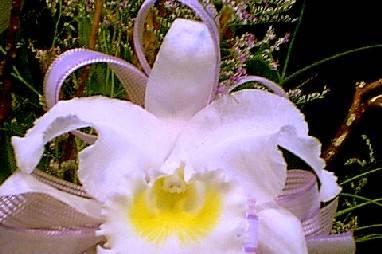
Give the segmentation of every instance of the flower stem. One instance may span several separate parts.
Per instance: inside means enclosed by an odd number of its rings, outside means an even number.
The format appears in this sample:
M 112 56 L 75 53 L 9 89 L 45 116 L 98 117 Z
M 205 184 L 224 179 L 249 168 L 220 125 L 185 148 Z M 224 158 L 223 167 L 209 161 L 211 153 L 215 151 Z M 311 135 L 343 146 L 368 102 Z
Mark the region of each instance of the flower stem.
M 58 16 L 57 20 L 55 24 L 55 28 L 54 35 L 51 47 L 53 49 L 55 46 L 56 40 L 57 42 L 58 32 L 58 27 L 61 19 L 62 11 L 62 0 L 60 0 L 58 3 L 59 6 L 58 11 Z
M 371 225 L 361 226 L 354 229 L 356 231 L 358 231 L 372 228 L 381 227 L 382 227 L 382 224 L 373 224 Z
M 289 45 L 287 54 L 285 60 L 282 72 L 281 71 L 280 83 L 283 83 L 289 63 L 291 54 L 293 52 L 296 39 L 298 32 L 299 32 L 303 17 L 304 17 L 306 3 L 307 2 L 303 1 L 299 16 L 298 21 L 298 22 L 291 38 L 291 41 Z
M 357 238 L 356 241 L 358 243 L 364 242 L 372 240 L 382 239 L 382 234 L 370 234 L 366 235 L 362 237 Z
M 359 174 L 351 178 L 347 179 L 340 183 L 341 186 L 345 185 L 354 181 L 362 177 L 364 177 L 368 175 L 379 171 L 382 170 L 382 167 L 381 167 L 379 168 L 378 168 L 365 172 L 361 174 Z
M 382 207 L 382 203 L 378 202 L 379 201 L 376 201 L 380 199 L 370 199 L 363 196 L 358 195 L 354 194 L 346 193 L 341 193 L 340 196 L 353 198 L 356 199 L 372 203 L 378 206 Z
M 378 198 L 380 199 L 370 199 L 370 200 L 356 205 L 339 211 L 337 211 L 336 216 L 336 217 L 341 216 L 359 208 L 363 207 L 370 204 L 378 204 L 378 206 L 382 205 L 378 202 L 382 201 L 382 198 Z
M 382 44 L 378 44 L 376 45 L 371 45 L 358 48 L 339 53 L 323 59 L 313 63 L 297 71 L 287 77 L 280 82 L 281 84 L 282 85 L 290 82 L 303 74 L 304 74 L 321 65 L 332 61 L 342 57 L 363 51 L 371 49 L 382 48 Z

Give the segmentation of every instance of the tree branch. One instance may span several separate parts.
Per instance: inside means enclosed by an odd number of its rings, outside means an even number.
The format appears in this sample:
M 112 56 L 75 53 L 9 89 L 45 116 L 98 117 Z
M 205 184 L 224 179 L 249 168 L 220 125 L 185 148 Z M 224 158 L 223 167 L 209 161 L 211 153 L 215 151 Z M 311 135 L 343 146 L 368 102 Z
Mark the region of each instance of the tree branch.
M 347 114 L 346 119 L 339 128 L 335 136 L 332 140 L 327 148 L 323 151 L 323 157 L 327 164 L 331 162 L 341 150 L 345 142 L 354 128 L 368 108 L 373 107 L 378 107 L 382 106 L 382 94 L 381 94 L 370 99 L 366 99 L 365 97 L 374 91 L 378 89 L 382 89 L 382 78 L 369 84 L 363 82 L 359 83 L 356 87 L 355 92 L 352 103 Z
M 99 28 L 99 24 L 101 19 L 103 3 L 103 0 L 96 0 L 95 5 L 94 16 L 93 16 L 91 32 L 89 37 L 88 46 L 89 49 L 94 50 L 96 45 L 97 40 L 97 36 Z M 63 148 L 63 153 L 60 159 L 60 163 L 66 161 L 75 160 L 77 156 L 78 150 L 75 142 L 75 138 L 73 134 L 69 133 L 69 136 L 67 140 L 65 140 Z M 83 95 L 90 73 L 90 66 L 86 66 L 82 72 L 80 77 L 79 86 L 75 94 L 76 97 L 80 97 Z M 69 171 L 70 175 L 75 175 L 75 173 Z
M 101 19 L 103 3 L 103 0 L 96 0 L 95 5 L 95 9 L 92 24 L 91 32 L 89 38 L 88 45 L 88 49 L 94 50 L 96 45 L 97 40 L 97 36 L 99 28 L 99 24 Z M 76 92 L 76 97 L 79 97 L 83 95 L 86 86 L 86 82 L 88 81 L 90 73 L 90 66 L 86 66 L 82 72 L 81 75 L 80 79 L 79 86 Z

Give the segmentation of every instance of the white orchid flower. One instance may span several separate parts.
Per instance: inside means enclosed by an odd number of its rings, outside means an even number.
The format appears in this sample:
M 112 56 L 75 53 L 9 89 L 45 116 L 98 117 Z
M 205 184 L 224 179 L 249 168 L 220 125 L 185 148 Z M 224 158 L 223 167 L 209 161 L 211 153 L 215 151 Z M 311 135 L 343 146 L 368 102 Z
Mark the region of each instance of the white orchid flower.
M 98 248 L 98 253 L 126 254 L 131 253 L 149 254 L 158 253 L 193 254 L 197 253 L 234 254 L 250 252 L 250 246 L 254 241 L 253 229 L 247 217 L 254 215 L 258 217 L 256 253 L 267 254 L 279 253 L 288 254 L 308 253 L 301 222 L 291 213 L 274 202 L 286 183 L 287 167 L 279 146 L 283 147 L 307 162 L 315 171 L 321 183 L 320 195 L 322 201 L 328 201 L 340 192 L 334 175 L 324 170 L 324 163 L 320 156 L 320 143 L 308 134 L 308 126 L 299 110 L 288 99 L 260 90 L 243 90 L 230 95 L 223 96 L 210 103 L 216 65 L 214 42 L 207 28 L 203 23 L 187 20 L 178 19 L 172 25 L 162 44 L 147 83 L 144 108 L 129 102 L 101 97 L 79 98 L 60 102 L 39 119 L 24 137 L 12 137 L 19 171 L 9 178 L 0 188 L 0 195 L 6 195 L 33 192 L 41 192 L 53 196 L 83 213 L 103 221 L 98 233 L 106 237 L 108 243 Z M 61 134 L 85 127 L 93 127 L 98 135 L 97 141 L 79 153 L 79 178 L 85 191 L 95 199 L 87 200 L 59 191 L 40 182 L 28 174 L 36 168 L 46 143 Z

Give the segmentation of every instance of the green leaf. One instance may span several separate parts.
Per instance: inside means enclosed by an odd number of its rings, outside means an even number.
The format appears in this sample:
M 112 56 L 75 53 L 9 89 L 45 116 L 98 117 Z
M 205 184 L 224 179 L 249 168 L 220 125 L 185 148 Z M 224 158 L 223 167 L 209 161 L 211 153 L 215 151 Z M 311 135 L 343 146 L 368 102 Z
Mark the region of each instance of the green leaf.
M 255 55 L 254 57 L 250 59 L 247 63 L 247 70 L 250 75 L 254 75 L 261 76 L 265 77 L 273 81 L 278 82 L 278 72 L 275 70 L 271 69 L 270 65 L 264 60 L 262 56 L 258 55 Z
M 368 50 L 373 49 L 382 48 L 382 44 L 374 44 L 376 45 L 371 45 L 365 46 L 358 48 L 345 51 L 322 59 L 315 62 L 300 69 L 288 76 L 283 79 L 281 83 L 283 85 L 288 83 L 294 80 L 302 75 L 310 72 L 314 69 L 324 64 L 326 64 L 334 61 L 340 58 L 357 53 Z
M 0 130 L 0 183 L 2 183 L 16 168 L 13 152 L 11 145 L 10 136 L 9 136 L 4 132 Z
M 106 81 L 106 67 L 105 65 L 97 64 L 98 65 L 92 66 L 91 71 L 90 81 L 88 85 L 88 91 L 89 95 L 106 95 L 105 93 L 106 89 L 105 85 Z
M 9 25 L 9 21 L 10 17 L 12 2 L 11 0 L 0 0 L 0 33 L 1 33 L 7 29 Z
M 86 46 L 88 45 L 89 37 L 91 32 L 92 26 L 91 21 L 89 17 L 80 17 L 78 21 L 78 37 L 80 46 Z

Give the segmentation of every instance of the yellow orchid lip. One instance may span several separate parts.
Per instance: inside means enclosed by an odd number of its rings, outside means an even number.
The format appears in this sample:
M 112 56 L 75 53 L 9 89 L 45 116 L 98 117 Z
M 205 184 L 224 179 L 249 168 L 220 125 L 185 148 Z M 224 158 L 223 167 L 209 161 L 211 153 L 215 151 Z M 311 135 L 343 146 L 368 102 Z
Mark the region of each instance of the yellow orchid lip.
M 196 181 L 184 182 L 183 173 L 179 171 L 173 175 L 161 177 L 156 180 L 152 186 L 140 191 L 134 195 L 132 202 L 126 213 L 129 222 L 133 227 L 138 235 L 149 242 L 157 244 L 161 244 L 170 237 L 177 237 L 182 244 L 185 244 L 196 241 L 208 235 L 218 223 L 222 208 L 222 201 L 221 196 L 218 190 L 215 186 Z

